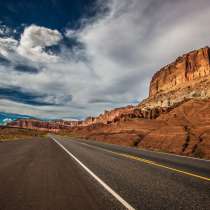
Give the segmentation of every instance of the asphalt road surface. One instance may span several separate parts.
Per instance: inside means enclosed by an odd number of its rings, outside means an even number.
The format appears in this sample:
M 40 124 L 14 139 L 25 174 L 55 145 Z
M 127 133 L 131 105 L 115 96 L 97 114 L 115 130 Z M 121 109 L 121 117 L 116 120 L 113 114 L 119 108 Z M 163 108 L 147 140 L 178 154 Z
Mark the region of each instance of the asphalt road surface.
M 0 210 L 74 210 L 103 209 L 107 210 L 116 209 L 162 210 L 167 209 L 206 210 L 210 210 L 210 161 L 201 160 L 160 153 L 113 145 L 99 143 L 94 141 L 62 140 L 58 136 L 47 139 L 22 140 L 0 143 Z

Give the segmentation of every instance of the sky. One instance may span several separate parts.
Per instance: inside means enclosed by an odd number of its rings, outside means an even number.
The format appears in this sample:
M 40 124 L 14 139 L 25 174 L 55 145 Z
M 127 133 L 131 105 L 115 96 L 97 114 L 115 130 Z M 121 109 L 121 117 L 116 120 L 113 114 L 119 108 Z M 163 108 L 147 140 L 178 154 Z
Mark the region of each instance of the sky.
M 0 113 L 14 113 L 29 116 L 52 119 L 56 118 L 65 119 L 83 119 L 89 116 L 95 116 L 104 111 L 130 104 L 136 104 L 148 96 L 149 82 L 153 74 L 165 65 L 173 61 L 179 56 L 189 51 L 210 45 L 210 29 L 209 25 L 210 15 L 210 0 L 105 0 L 18 0 L 1 0 L 0 5 Z

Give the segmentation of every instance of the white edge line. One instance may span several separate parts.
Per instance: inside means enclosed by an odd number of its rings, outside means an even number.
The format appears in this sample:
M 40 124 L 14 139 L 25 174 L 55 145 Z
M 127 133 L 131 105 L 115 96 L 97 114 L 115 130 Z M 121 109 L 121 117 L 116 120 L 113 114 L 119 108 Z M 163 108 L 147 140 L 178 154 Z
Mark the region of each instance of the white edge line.
M 88 168 L 79 160 L 69 151 L 59 142 L 54 138 L 53 137 L 49 137 L 58 144 L 66 153 L 70 156 L 80 165 L 100 184 L 111 194 L 124 206 L 128 209 L 131 210 L 135 210 L 135 208 L 134 208 L 127 202 L 118 194 L 112 189 L 103 181 Z

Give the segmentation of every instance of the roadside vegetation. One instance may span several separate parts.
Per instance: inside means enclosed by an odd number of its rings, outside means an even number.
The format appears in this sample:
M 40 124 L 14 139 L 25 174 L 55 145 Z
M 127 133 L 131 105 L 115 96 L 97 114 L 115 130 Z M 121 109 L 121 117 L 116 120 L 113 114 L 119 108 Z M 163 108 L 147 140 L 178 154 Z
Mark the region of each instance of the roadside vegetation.
M 36 137 L 46 137 L 47 133 L 48 132 L 34 130 L 18 128 L 13 128 L 5 126 L 0 126 L 0 142 L 14 140 L 23 139 L 27 138 L 28 139 Z

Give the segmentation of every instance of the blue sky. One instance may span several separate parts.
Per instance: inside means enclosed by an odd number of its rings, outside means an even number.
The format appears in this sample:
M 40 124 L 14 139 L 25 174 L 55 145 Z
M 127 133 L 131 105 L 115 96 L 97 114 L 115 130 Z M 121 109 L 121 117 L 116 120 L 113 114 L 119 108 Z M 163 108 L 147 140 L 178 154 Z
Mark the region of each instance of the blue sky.
M 96 5 L 94 0 L 44 0 L 22 0 L 18 1 L 14 0 L 8 0 L 6 1 L 1 1 L 0 4 L 1 11 L 0 16 L 2 22 L 6 25 L 13 28 L 19 28 L 23 24 L 28 25 L 35 24 L 49 28 L 54 29 L 62 30 L 66 27 L 74 28 L 78 28 L 80 24 L 79 20 L 83 18 L 87 18 L 92 17 L 96 14 L 97 10 Z
M 21 117 L 21 119 L 26 118 L 30 118 L 30 116 L 16 114 L 8 113 L 1 113 L 0 111 L 0 125 L 5 125 L 9 122 L 13 121 L 14 120 L 20 119 Z
M 150 78 L 161 67 L 171 62 L 183 53 L 208 45 L 210 41 L 209 34 L 210 4 L 208 0 L 178 0 L 174 1 L 170 0 L 76 0 L 21 0 L 17 1 L 7 0 L 0 2 L 0 112 L 13 113 L 43 118 L 73 118 L 80 119 L 89 116 L 94 116 L 106 110 L 129 104 L 135 104 L 147 97 Z

